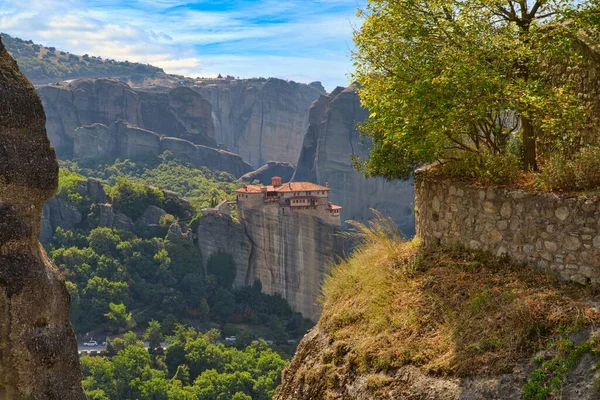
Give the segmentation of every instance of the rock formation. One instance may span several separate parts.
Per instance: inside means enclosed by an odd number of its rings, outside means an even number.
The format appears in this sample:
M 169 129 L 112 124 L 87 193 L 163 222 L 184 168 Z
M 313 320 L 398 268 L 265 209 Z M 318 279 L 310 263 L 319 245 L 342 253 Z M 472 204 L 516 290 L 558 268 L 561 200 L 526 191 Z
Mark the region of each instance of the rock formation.
M 164 137 L 152 131 L 140 128 L 119 119 L 108 126 L 98 123 L 80 127 L 74 130 L 73 158 L 79 160 L 101 160 L 109 158 L 128 158 L 133 160 L 143 158 L 148 155 L 158 155 L 169 150 L 175 157 L 190 162 L 198 167 L 206 167 L 212 170 L 218 170 L 227 172 L 238 177 L 253 169 L 250 165 L 242 160 L 239 155 L 211 147 L 195 144 L 187 140 L 171 137 Z
M 65 86 L 44 86 L 37 91 L 42 99 L 47 117 L 47 131 L 50 139 L 60 157 L 70 158 L 73 151 L 74 132 L 78 127 L 99 123 L 107 126 L 118 120 L 123 120 L 131 124 L 158 134 L 185 139 L 197 144 L 216 148 L 214 125 L 212 120 L 210 103 L 192 89 L 185 87 L 178 87 L 163 93 L 153 93 L 136 90 L 124 83 L 107 79 L 83 79 L 72 82 Z M 104 137 L 102 131 L 97 133 Z
M 366 179 L 350 165 L 352 156 L 366 157 L 368 153 L 368 142 L 361 138 L 356 128 L 356 124 L 364 121 L 368 116 L 368 111 L 362 108 L 354 87 L 345 88 L 338 87 L 330 94 L 319 98 L 310 108 L 310 123 L 304 141 L 297 168 L 293 178 L 294 181 L 309 181 L 320 184 L 328 182 L 331 189 L 331 201 L 343 207 L 342 212 L 342 221 L 349 220 L 365 221 L 373 216 L 370 209 L 376 209 L 384 215 L 392 218 L 399 226 L 405 235 L 411 236 L 415 233 L 413 212 L 414 196 L 412 182 L 388 181 L 382 178 L 372 178 Z
M 66 196 L 56 195 L 44 204 L 41 221 L 40 242 L 49 243 L 58 227 L 68 230 L 73 230 L 85 227 L 106 227 L 129 231 L 134 231 L 136 227 L 155 228 L 159 225 L 161 216 L 167 213 L 166 209 L 184 219 L 189 219 L 195 215 L 196 211 L 190 203 L 174 192 L 163 190 L 165 198 L 164 209 L 150 204 L 137 220 L 115 210 L 109 197 L 104 190 L 104 184 L 97 179 L 89 178 L 77 182 L 77 193 L 83 200 L 84 206 L 73 204 Z
M 551 359 L 556 353 L 548 350 L 539 352 L 536 358 L 526 360 L 515 366 L 513 372 L 494 376 L 452 377 L 424 373 L 417 366 L 409 365 L 392 370 L 378 373 L 364 373 L 342 363 L 338 365 L 326 361 L 349 349 L 334 345 L 335 341 L 318 325 L 302 339 L 290 364 L 284 371 L 281 388 L 273 400 L 354 399 L 404 399 L 427 400 L 515 400 L 524 398 L 523 387 L 537 366 L 536 359 Z M 599 361 L 599 357 L 586 354 L 572 366 L 561 386 L 563 400 L 594 400 L 599 397 L 594 385 L 598 378 L 594 366 Z M 588 340 L 589 331 L 578 334 L 577 342 Z
M 56 267 L 52 265 L 38 240 L 42 206 L 55 192 L 58 182 L 58 165 L 44 128 L 45 120 L 42 105 L 32 86 L 18 69 L 16 62 L 10 57 L 0 41 L 0 327 L 0 399 L 46 399 L 65 400 L 86 399 L 80 384 L 81 378 L 75 336 L 69 321 L 70 297 Z
M 264 185 L 271 185 L 271 177 L 277 176 L 281 177 L 283 182 L 289 182 L 291 179 L 295 171 L 296 166 L 289 163 L 270 161 L 268 163 L 257 169 L 242 176 L 240 180 L 247 183 L 251 183 L 257 180 Z
M 341 234 L 341 229 L 313 216 L 296 213 L 280 214 L 278 208 L 270 210 L 250 209 L 245 210 L 245 217 L 241 222 L 233 221 L 229 216 L 216 214 L 206 214 L 200 220 L 198 230 L 198 243 L 205 263 L 211 255 L 220 252 L 229 253 L 233 256 L 237 270 L 235 285 L 239 287 L 252 285 L 256 278 L 261 280 L 263 291 L 270 294 L 279 293 L 288 301 L 293 310 L 302 313 L 305 317 L 316 320 L 320 312 L 320 307 L 317 303 L 317 297 L 320 292 L 320 285 L 330 264 L 343 254 L 345 247 L 345 240 Z
M 271 78 L 267 80 L 255 80 L 241 81 L 227 85 L 212 85 L 200 86 L 195 89 L 212 104 L 215 124 L 215 137 L 218 143 L 225 145 L 228 149 L 241 155 L 245 161 L 257 168 L 269 160 L 273 160 L 293 163 L 297 161 L 308 122 L 308 113 L 310 104 L 325 92 L 319 82 L 308 85 L 285 81 L 280 79 Z

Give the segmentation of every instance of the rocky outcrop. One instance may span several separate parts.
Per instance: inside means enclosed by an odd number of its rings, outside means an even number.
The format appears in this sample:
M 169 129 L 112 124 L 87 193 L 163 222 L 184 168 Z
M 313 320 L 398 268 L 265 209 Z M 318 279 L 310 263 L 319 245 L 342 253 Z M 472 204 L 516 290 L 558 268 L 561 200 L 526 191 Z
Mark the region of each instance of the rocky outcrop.
M 535 359 L 524 360 L 510 373 L 493 376 L 477 376 L 465 378 L 438 376 L 425 373 L 415 366 L 410 365 L 378 373 L 367 373 L 359 371 L 344 363 L 328 363 L 326 359 L 337 358 L 351 349 L 336 347 L 332 338 L 318 325 L 306 335 L 301 342 L 290 365 L 284 370 L 281 388 L 273 400 L 352 399 L 473 400 L 515 400 L 535 397 L 525 397 L 523 388 L 537 366 L 536 359 L 550 359 L 557 354 L 552 351 L 544 351 L 537 354 Z M 596 383 L 599 376 L 594 367 L 599 360 L 598 356 L 586 354 L 572 366 L 560 388 L 562 392 L 560 398 L 564 400 L 593 400 L 598 398 Z M 589 331 L 579 337 L 578 343 L 589 338 Z M 555 398 L 550 395 L 543 398 Z
M 47 130 L 51 141 L 60 157 L 69 158 L 73 155 L 76 128 L 97 123 L 108 126 L 115 121 L 122 120 L 146 130 L 162 135 L 181 138 L 200 145 L 216 147 L 214 126 L 211 114 L 211 104 L 195 91 L 185 87 L 178 87 L 163 93 L 153 93 L 136 90 L 124 83 L 107 79 L 81 79 L 64 86 L 44 86 L 37 90 L 42 99 L 47 117 Z M 112 143 L 112 138 L 103 131 L 96 130 L 97 143 Z M 80 138 L 76 148 L 88 144 Z
M 309 105 L 325 92 L 319 82 L 308 85 L 271 78 L 267 80 L 250 80 L 224 85 L 213 85 L 199 86 L 195 88 L 212 104 L 215 127 L 215 137 L 218 143 L 225 145 L 229 150 L 240 154 L 244 160 L 257 168 L 269 160 L 273 160 L 293 163 L 297 161 L 308 124 Z
M 271 177 L 277 176 L 281 177 L 283 182 L 290 182 L 295 170 L 295 165 L 289 163 L 270 161 L 268 163 L 257 169 L 242 176 L 240 180 L 247 183 L 251 183 L 257 180 L 264 185 L 271 185 Z
M 354 169 L 351 163 L 352 156 L 368 157 L 369 143 L 359 136 L 356 125 L 368 118 L 368 111 L 361 107 L 355 88 L 351 86 L 347 88 L 338 87 L 330 94 L 319 98 L 310 108 L 310 123 L 304 141 L 297 168 L 293 178 L 294 181 L 309 181 L 319 184 L 329 183 L 331 190 L 331 201 L 343 207 L 342 212 L 342 221 L 350 220 L 365 221 L 373 217 L 370 209 L 374 209 L 391 218 L 397 223 L 405 235 L 411 236 L 415 233 L 413 209 L 414 199 L 412 182 L 391 181 L 381 178 L 366 178 Z
M 72 400 L 85 398 L 80 383 L 81 378 L 75 336 L 69 321 L 70 298 L 59 272 L 52 264 L 38 241 L 42 206 L 55 192 L 58 182 L 58 165 L 44 128 L 45 120 L 42 105 L 32 86 L 18 69 L 16 63 L 8 54 L 0 40 L 0 399 L 37 399 Z
M 285 298 L 293 309 L 314 320 L 318 319 L 320 308 L 317 301 L 321 283 L 330 264 L 343 254 L 345 249 L 345 240 L 342 236 L 340 228 L 313 216 L 297 213 L 280 214 L 279 207 L 260 209 L 245 209 L 245 218 L 240 222 L 233 221 L 228 215 L 209 214 L 202 216 L 197 230 L 199 246 L 205 262 L 212 255 L 219 252 L 229 253 L 233 256 L 237 270 L 235 285 L 239 287 L 252 285 L 255 279 L 259 279 L 265 292 L 271 294 L 279 293 Z
M 206 167 L 212 170 L 224 171 L 238 177 L 253 169 L 250 165 L 242 160 L 239 155 L 215 148 L 195 144 L 185 139 L 162 136 L 156 133 L 130 124 L 120 119 L 109 126 L 97 123 L 92 125 L 77 128 L 74 132 L 74 138 L 73 159 L 86 161 L 120 157 L 134 160 L 143 158 L 147 156 L 156 156 L 166 151 L 170 151 L 175 157 L 189 162 L 198 167 Z

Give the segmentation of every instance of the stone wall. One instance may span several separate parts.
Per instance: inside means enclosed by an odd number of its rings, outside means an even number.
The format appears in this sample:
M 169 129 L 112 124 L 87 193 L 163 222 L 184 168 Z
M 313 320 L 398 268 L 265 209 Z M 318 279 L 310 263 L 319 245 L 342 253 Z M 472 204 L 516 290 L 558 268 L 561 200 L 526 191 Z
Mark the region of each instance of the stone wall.
M 514 260 L 554 272 L 564 279 L 585 283 L 600 283 L 600 197 L 578 197 L 495 187 L 479 187 L 460 182 L 441 181 L 423 171 L 415 173 L 415 206 L 417 235 L 424 240 L 425 245 L 438 244 L 460 244 L 468 248 L 490 252 L 499 256 L 505 255 Z

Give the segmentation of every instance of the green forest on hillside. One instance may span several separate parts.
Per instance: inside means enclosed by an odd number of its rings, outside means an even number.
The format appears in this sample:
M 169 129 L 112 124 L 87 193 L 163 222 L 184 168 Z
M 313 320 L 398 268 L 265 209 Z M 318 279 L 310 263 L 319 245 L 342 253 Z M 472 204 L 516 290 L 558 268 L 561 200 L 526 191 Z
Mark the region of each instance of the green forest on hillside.
M 2 33 L 2 40 L 9 53 L 14 57 L 20 68 L 31 81 L 47 83 L 59 80 L 87 77 L 130 77 L 134 80 L 160 73 L 165 73 L 162 69 L 154 66 L 126 61 L 119 61 L 86 55 L 81 56 L 58 50 L 53 47 L 47 47 L 34 43 L 30 40 L 24 40 Z
M 287 363 L 262 340 L 253 342 L 245 347 L 228 347 L 218 341 L 220 333 L 214 329 L 204 334 L 179 324 L 168 338 L 168 348 L 163 351 L 159 346 L 163 337 L 160 324 L 152 322 L 143 337 L 150 342 L 149 351 L 144 348 L 142 342 L 131 332 L 109 343 L 108 357 L 96 357 L 84 356 L 81 360 L 84 376 L 83 385 L 90 400 L 111 400 L 134 399 L 147 400 L 271 400 L 281 380 L 281 372 Z
M 229 253 L 203 255 L 194 243 L 188 225 L 191 217 L 202 217 L 197 210 L 214 204 L 217 199 L 229 198 L 238 185 L 231 175 L 193 167 L 167 154 L 142 161 L 118 160 L 93 166 L 61 161 L 57 198 L 74 206 L 83 216 L 83 221 L 73 229 L 57 228 L 51 241 L 46 245 L 49 255 L 64 275 L 72 299 L 71 319 L 77 334 L 102 341 L 105 335 L 116 337 L 131 329 L 152 343 L 152 337 L 169 342 L 166 351 L 156 348 L 147 353 L 133 332 L 109 342 L 106 356 L 82 358 L 86 390 L 91 399 L 103 400 L 128 398 L 145 399 L 268 399 L 279 384 L 281 371 L 296 346 L 288 340 L 299 338 L 312 326 L 312 322 L 295 313 L 281 296 L 264 294 L 259 280 L 249 287 L 233 288 L 237 267 Z M 78 192 L 79 182 L 93 177 L 102 181 L 112 208 L 136 222 L 133 231 L 99 227 L 99 205 Z M 142 213 L 150 205 L 166 210 L 157 227 L 140 223 Z M 181 219 L 182 235 L 169 234 L 169 227 Z M 221 344 L 224 337 L 236 335 L 235 349 Z M 255 338 L 266 338 L 274 343 L 270 346 L 263 341 L 252 343 Z M 164 196 L 163 188 L 173 191 L 179 196 Z M 211 332 L 203 334 L 182 324 Z

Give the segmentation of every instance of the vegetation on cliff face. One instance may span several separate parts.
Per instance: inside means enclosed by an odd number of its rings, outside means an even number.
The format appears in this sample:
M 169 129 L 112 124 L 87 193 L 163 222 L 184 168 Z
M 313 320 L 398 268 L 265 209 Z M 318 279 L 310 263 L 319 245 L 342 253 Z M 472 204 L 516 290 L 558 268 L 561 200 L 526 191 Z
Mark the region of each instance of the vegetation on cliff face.
M 84 176 L 64 168 L 60 170 L 58 197 L 72 205 L 84 216 L 82 222 L 73 229 L 58 228 L 47 247 L 53 260 L 65 276 L 72 299 L 71 317 L 76 331 L 80 333 L 106 330 L 118 332 L 137 324 L 144 326 L 151 320 L 175 322 L 193 321 L 209 326 L 223 326 L 227 324 L 244 324 L 243 332 L 262 335 L 269 329 L 268 338 L 280 344 L 287 344 L 287 338 L 300 336 L 313 324 L 294 311 L 282 297 L 263 294 L 259 281 L 251 287 L 234 289 L 232 285 L 236 269 L 230 254 L 204 255 L 193 243 L 191 233 L 184 237 L 166 235 L 171 222 L 189 217 L 175 199 L 168 201 L 160 190 L 146 186 L 146 179 L 196 194 L 197 204 L 208 204 L 214 196 L 225 192 L 219 186 L 219 178 L 226 180 L 221 184 L 226 190 L 234 186 L 229 175 L 225 176 L 198 170 L 173 159 L 164 163 L 152 164 L 153 168 L 143 163 L 135 164 L 127 160 L 95 169 L 67 165 L 87 175 L 94 175 L 108 178 L 106 187 L 114 210 L 122 213 L 136 222 L 134 232 L 98 226 L 100 216 L 98 206 L 93 199 L 82 197 L 76 189 Z M 162 216 L 160 226 L 146 226 L 139 219 L 148 206 L 160 207 L 170 213 Z M 235 335 L 237 328 L 230 326 L 228 334 Z
M 370 158 L 359 164 L 367 175 L 406 179 L 417 166 L 436 161 L 453 164 L 468 162 L 466 166 L 450 172 L 489 175 L 495 183 L 515 182 L 518 174 L 503 171 L 553 169 L 553 174 L 568 173 L 574 168 L 568 161 L 590 158 L 579 153 L 590 145 L 596 154 L 600 152 L 596 139 L 599 125 L 594 80 L 597 75 L 596 55 L 588 43 L 597 43 L 598 12 L 600 5 L 597 1 L 480 0 L 467 2 L 455 0 L 425 1 L 402 1 L 370 0 L 365 10 L 359 12 L 365 21 L 356 35 L 355 78 L 361 85 L 359 93 L 363 105 L 371 111 L 370 119 L 362 126 L 362 132 L 374 139 Z M 557 189 L 559 179 L 540 181 L 543 186 Z M 599 186 L 600 179 L 579 184 Z M 561 163 L 552 162 L 560 155 Z
M 71 171 L 87 177 L 92 177 L 104 180 L 110 185 L 115 185 L 120 177 L 126 177 L 129 181 L 146 186 L 153 186 L 165 190 L 173 191 L 187 200 L 198 209 L 214 206 L 214 202 L 224 199 L 233 199 L 234 191 L 242 185 L 237 182 L 235 177 L 225 172 L 212 171 L 205 167 L 199 168 L 177 158 L 168 151 L 157 157 L 150 157 L 135 161 L 127 159 L 123 160 L 119 159 L 101 163 L 87 164 L 83 163 L 79 164 L 71 161 L 61 161 L 62 166 Z
M 520 363 L 532 357 L 537 351 L 555 346 L 555 340 L 582 330 L 600 321 L 600 315 L 592 303 L 597 297 L 592 288 L 558 281 L 552 276 L 487 255 L 460 249 L 423 250 L 418 240 L 404 242 L 389 221 L 379 220 L 369 226 L 359 225 L 361 243 L 352 256 L 335 267 L 323 286 L 323 313 L 313 335 L 325 334 L 324 344 L 316 345 L 320 339 L 312 337 L 300 345 L 297 356 L 284 376 L 285 386 L 300 382 L 307 388 L 318 387 L 323 398 L 342 398 L 348 387 L 360 386 L 361 379 L 374 380 L 366 385 L 375 389 L 408 384 L 410 372 L 402 378 L 394 375 L 395 371 L 417 368 L 423 376 L 455 378 L 498 375 L 511 372 Z M 529 393 L 558 393 L 549 383 L 553 378 L 557 382 L 564 377 L 563 366 L 573 364 L 557 358 L 556 367 L 545 365 L 537 380 L 530 379 Z M 576 361 L 586 352 L 599 351 L 598 346 L 593 342 L 571 358 Z M 286 393 L 279 398 L 290 399 L 289 387 L 284 387 Z
M 20 68 L 31 81 L 36 82 L 48 83 L 58 80 L 71 79 L 83 77 L 131 77 L 139 79 L 159 73 L 165 73 L 162 69 L 149 65 L 126 61 L 122 62 L 86 55 L 81 56 L 58 50 L 53 47 L 47 47 L 34 43 L 30 40 L 27 41 L 2 33 L 2 38 L 8 51 L 16 60 Z

